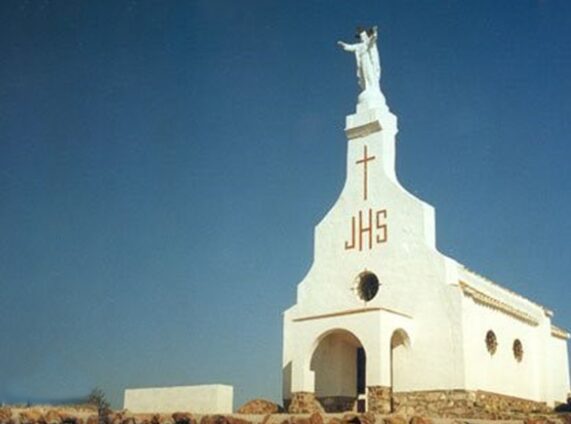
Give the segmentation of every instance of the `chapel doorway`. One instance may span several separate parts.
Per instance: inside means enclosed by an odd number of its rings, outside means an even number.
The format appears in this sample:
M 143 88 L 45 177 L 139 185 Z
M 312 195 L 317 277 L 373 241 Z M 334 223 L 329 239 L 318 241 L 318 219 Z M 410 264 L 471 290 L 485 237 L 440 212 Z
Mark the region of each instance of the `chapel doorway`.
M 310 368 L 314 373 L 315 395 L 327 413 L 351 411 L 357 409 L 364 412 L 366 408 L 365 402 L 366 384 L 366 353 L 358 338 L 350 332 L 345 330 L 334 330 L 321 337 L 311 359 Z

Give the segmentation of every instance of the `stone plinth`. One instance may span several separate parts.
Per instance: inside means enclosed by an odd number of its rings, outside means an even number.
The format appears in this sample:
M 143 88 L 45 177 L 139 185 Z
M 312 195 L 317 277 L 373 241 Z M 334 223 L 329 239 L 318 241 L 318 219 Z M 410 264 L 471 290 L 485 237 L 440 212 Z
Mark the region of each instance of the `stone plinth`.
M 294 414 L 301 414 L 319 412 L 324 412 L 323 408 L 319 402 L 316 398 L 314 393 L 310 392 L 293 392 L 291 399 L 284 401 L 285 408 L 289 413 Z
M 369 386 L 367 389 L 367 411 L 376 414 L 387 414 L 391 412 L 391 395 L 392 391 L 390 387 L 380 386 Z
M 510 419 L 515 417 L 538 413 L 547 413 L 551 411 L 544 402 L 538 402 L 499 394 L 480 391 L 452 390 L 446 391 L 432 390 L 434 391 L 424 391 L 393 393 L 393 402 L 394 412 L 405 415 L 422 415 L 432 417 L 459 418 L 497 419 Z

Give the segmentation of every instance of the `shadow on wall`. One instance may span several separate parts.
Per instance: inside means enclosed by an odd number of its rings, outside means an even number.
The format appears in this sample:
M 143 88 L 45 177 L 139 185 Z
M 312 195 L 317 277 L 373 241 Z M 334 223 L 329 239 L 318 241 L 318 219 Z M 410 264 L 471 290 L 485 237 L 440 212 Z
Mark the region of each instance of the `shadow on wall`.
M 285 403 L 285 399 L 290 399 L 291 397 L 291 391 L 292 369 L 292 363 L 290 360 L 282 370 L 282 385 L 283 383 L 282 391 L 282 395 Z

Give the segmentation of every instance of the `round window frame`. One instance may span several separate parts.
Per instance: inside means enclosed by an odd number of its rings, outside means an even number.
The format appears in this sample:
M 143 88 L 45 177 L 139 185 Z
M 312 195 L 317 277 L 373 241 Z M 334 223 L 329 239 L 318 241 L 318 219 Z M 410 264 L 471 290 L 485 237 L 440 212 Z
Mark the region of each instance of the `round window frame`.
M 355 281 L 355 285 L 354 289 L 359 299 L 365 302 L 369 302 L 375 298 L 378 294 L 380 289 L 381 284 L 379 279 L 376 274 L 370 271 L 362 271 L 357 277 Z

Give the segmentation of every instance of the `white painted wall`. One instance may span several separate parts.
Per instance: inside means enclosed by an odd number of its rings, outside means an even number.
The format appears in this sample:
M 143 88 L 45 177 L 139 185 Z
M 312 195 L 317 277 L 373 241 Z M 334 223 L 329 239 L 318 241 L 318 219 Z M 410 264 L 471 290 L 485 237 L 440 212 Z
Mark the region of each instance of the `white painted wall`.
M 413 319 L 422 324 L 422 331 L 416 331 L 408 359 L 415 364 L 415 372 L 400 371 L 400 386 L 403 390 L 442 389 L 457 388 L 463 386 L 463 375 L 459 293 L 447 284 L 450 266 L 447 260 L 434 249 L 434 209 L 412 196 L 401 187 L 394 175 L 394 148 L 397 120 L 385 110 L 374 115 L 383 122 L 384 131 L 348 141 L 347 179 L 343 190 L 337 202 L 316 228 L 314 263 L 308 274 L 298 287 L 297 304 L 285 313 L 284 320 L 284 369 L 293 360 L 291 385 L 287 384 L 283 394 L 287 397 L 293 386 L 295 391 L 313 389 L 311 377 L 302 377 L 301 368 L 296 372 L 295 357 L 302 361 L 313 353 L 313 342 L 321 334 L 314 330 L 316 321 L 291 322 L 296 318 L 369 307 L 385 308 L 412 317 L 402 324 L 407 331 L 414 332 Z M 347 329 L 361 339 L 367 354 L 367 385 L 390 385 L 390 337 L 403 319 L 402 315 L 377 312 L 356 316 L 347 315 L 320 320 L 327 324 L 322 331 L 335 327 Z M 388 241 L 369 250 L 345 250 L 345 244 L 351 237 L 351 218 L 370 208 L 374 210 L 387 209 Z M 371 301 L 366 303 L 358 297 L 355 288 L 355 277 L 365 270 L 373 271 L 381 281 L 380 293 Z M 354 163 L 363 156 L 365 144 L 369 155 L 378 158 L 369 165 L 368 200 L 363 199 L 363 170 Z M 309 340 L 309 345 L 301 345 L 300 340 Z M 410 378 L 401 377 L 410 374 Z
M 546 368 L 545 361 L 555 361 L 567 364 L 566 342 L 562 341 L 565 348 L 551 342 L 549 330 L 550 322 L 541 306 L 468 272 L 460 264 L 436 251 L 434 209 L 405 190 L 397 180 L 394 167 L 395 153 L 396 119 L 384 104 L 375 110 L 360 109 L 359 113 L 347 117 L 347 132 L 351 137 L 357 133 L 366 135 L 348 140 L 347 153 L 347 175 L 344 187 L 336 203 L 316 227 L 314 259 L 311 269 L 297 287 L 297 303 L 284 313 L 284 397 L 289 398 L 292 391 L 315 391 L 314 377 L 309 363 L 319 340 L 326 332 L 338 329 L 348 330 L 359 339 L 367 354 L 367 385 L 389 386 L 391 382 L 390 339 L 396 329 L 403 328 L 410 336 L 410 347 L 395 357 L 395 391 L 462 389 L 484 390 L 537 400 L 551 401 L 554 371 Z M 347 242 L 351 246 L 352 219 L 369 211 L 386 210 L 387 242 L 368 247 L 367 238 L 364 250 L 345 248 Z M 465 296 L 457 284 L 461 278 L 492 296 L 537 318 L 541 324 L 533 328 L 501 312 L 477 305 Z M 355 289 L 355 278 L 365 270 L 375 273 L 382 284 L 377 296 L 367 303 L 360 299 Z M 484 341 L 486 332 L 492 324 L 501 343 L 498 353 L 491 359 L 487 353 Z M 363 199 L 363 166 L 355 163 L 363 158 L 365 145 L 369 156 L 376 156 L 368 165 L 368 197 Z M 514 360 L 511 345 L 516 337 L 524 344 L 525 355 L 521 364 Z M 568 375 L 557 383 L 558 391 L 568 386 Z M 366 124 L 383 130 L 366 134 Z M 363 308 L 373 308 L 366 312 L 350 312 Z
M 554 401 L 565 401 L 569 388 L 569 375 L 567 355 L 567 341 L 553 337 L 551 333 L 551 318 L 544 308 L 516 294 L 498 286 L 466 270 L 460 270 L 460 276 L 462 280 L 500 300 L 526 313 L 537 321 L 537 325 L 529 324 L 495 309 L 479 304 L 470 297 L 463 298 L 463 314 L 464 347 L 466 354 L 466 365 L 467 387 L 471 389 L 478 389 L 546 402 L 552 405 Z M 485 336 L 488 330 L 494 331 L 498 340 L 498 349 L 496 355 L 489 355 L 485 343 Z M 524 356 L 521 362 L 516 361 L 513 354 L 513 341 L 518 338 L 523 344 Z
M 163 413 L 186 412 L 205 414 L 211 414 L 215 413 L 226 414 L 232 413 L 233 399 L 233 387 L 228 385 L 197 385 L 195 386 L 186 386 L 170 387 L 126 389 L 124 396 L 124 408 L 134 413 Z
M 463 318 L 465 335 L 464 340 L 464 346 L 466 357 L 466 364 L 467 388 L 471 390 L 481 390 L 535 400 L 542 400 L 541 385 L 541 362 L 545 359 L 539 347 L 542 340 L 539 333 L 539 328 L 519 321 L 499 311 L 475 303 L 472 298 L 466 297 L 464 301 Z M 485 340 L 488 330 L 493 330 L 497 338 L 498 345 L 496 353 L 492 355 L 488 352 Z M 522 361 L 518 362 L 515 358 L 513 352 L 513 343 L 516 338 L 522 342 L 524 352 Z
M 551 369 L 553 391 L 552 396 L 554 400 L 562 403 L 566 403 L 567 396 L 571 393 L 568 360 L 568 351 L 567 340 L 562 339 L 557 337 L 551 336 L 550 344 L 551 356 L 551 360 L 546 362 L 546 366 Z

